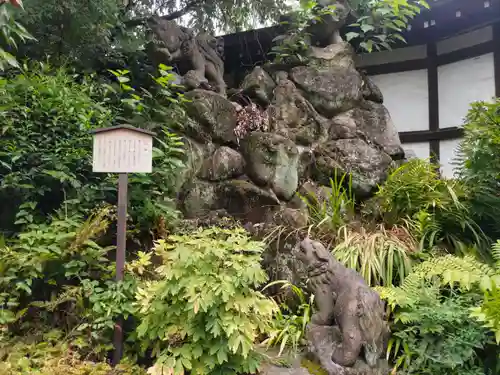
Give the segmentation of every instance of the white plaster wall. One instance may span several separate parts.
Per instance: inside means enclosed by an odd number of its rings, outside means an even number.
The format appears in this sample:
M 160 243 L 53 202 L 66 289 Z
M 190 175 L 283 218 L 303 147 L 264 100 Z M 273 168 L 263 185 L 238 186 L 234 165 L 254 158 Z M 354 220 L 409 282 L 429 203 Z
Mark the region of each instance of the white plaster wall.
M 427 74 L 427 70 L 412 71 L 371 76 L 372 79 L 382 92 L 384 96 L 384 103 L 389 111 L 397 130 L 400 132 L 409 131 L 428 130 L 428 95 Z
M 451 52 L 470 47 L 483 43 L 487 42 L 492 40 L 493 36 L 493 31 L 491 26 L 486 27 L 445 39 L 441 41 L 437 42 L 437 54 L 439 55 Z
M 419 45 L 403 48 L 397 48 L 397 49 L 358 55 L 357 66 L 362 67 L 392 63 L 426 58 L 427 54 L 427 47 L 424 45 Z
M 430 147 L 429 142 L 420 142 L 416 143 L 406 143 L 402 145 L 403 148 L 405 152 L 409 152 L 409 151 L 414 154 L 417 158 L 425 159 L 429 159 L 430 157 Z
M 467 113 L 471 102 L 482 100 L 489 101 L 495 94 L 493 53 L 483 55 L 438 67 L 439 103 L 440 128 L 444 128 L 448 127 L 459 126 L 463 123 L 463 119 Z
M 456 168 L 456 166 L 452 164 L 457 156 L 457 149 L 460 143 L 461 139 L 455 139 L 451 140 L 440 141 L 440 156 L 441 172 L 443 177 L 449 178 L 453 178 Z

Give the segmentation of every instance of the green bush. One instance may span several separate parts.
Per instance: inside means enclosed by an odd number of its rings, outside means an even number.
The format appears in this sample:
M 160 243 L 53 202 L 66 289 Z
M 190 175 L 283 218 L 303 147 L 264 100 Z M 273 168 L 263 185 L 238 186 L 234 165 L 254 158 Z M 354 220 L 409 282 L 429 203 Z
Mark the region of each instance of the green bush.
M 469 186 L 460 181 L 441 179 L 438 174 L 436 166 L 428 161 L 419 159 L 413 159 L 395 170 L 390 174 L 385 184 L 380 187 L 376 195 L 384 221 L 390 225 L 397 224 L 405 224 L 419 241 L 422 250 L 440 246 L 452 251 L 460 247 L 460 244 L 476 245 L 484 256 L 491 242 L 474 218 L 469 202 L 470 192 Z
M 110 207 L 105 207 L 85 221 L 81 215 L 65 216 L 63 211 L 58 212 L 47 224 L 37 224 L 29 223 L 24 231 L 4 246 L 0 247 L 0 324 L 11 324 L 21 320 L 30 320 L 30 316 L 25 316 L 36 300 L 39 307 L 55 306 L 73 300 L 66 287 L 73 285 L 80 280 L 90 278 L 108 279 L 112 276 L 111 265 L 106 256 L 110 248 L 102 247 L 95 242 L 107 229 L 110 223 Z M 71 299 L 60 298 L 65 295 Z
M 254 373 L 259 364 L 254 345 L 260 336 L 270 331 L 272 317 L 276 307 L 273 301 L 253 289 L 266 282 L 267 277 L 260 265 L 263 243 L 250 240 L 243 229 L 230 230 L 215 228 L 209 228 L 186 235 L 169 237 L 166 241 L 160 240 L 154 250 L 163 261 L 156 271 L 156 280 L 146 281 L 137 294 L 137 317 L 140 321 L 136 334 L 144 349 L 151 348 L 156 359 L 155 369 L 159 372 L 180 374 L 187 370 L 193 374 L 221 374 Z
M 73 75 L 63 69 L 55 70 L 41 64 L 36 68 L 24 67 L 23 72 L 12 77 L 0 80 L 0 99 L 2 127 L 0 141 L 0 203 L 4 209 L 0 215 L 0 231 L 14 232 L 20 229 L 14 225 L 14 217 L 21 204 L 26 204 L 23 210 L 30 210 L 29 222 L 42 222 L 65 201 L 66 209 L 86 212 L 100 202 L 116 203 L 117 175 L 92 173 L 92 136 L 89 131 L 94 128 L 110 126 L 133 118 L 136 125 L 143 127 L 158 119 L 158 113 L 167 112 L 156 99 L 148 100 L 130 92 L 110 91 L 110 85 L 102 85 L 90 76 Z M 153 174 L 130 175 L 130 212 L 136 227 L 142 231 L 151 231 L 160 220 L 171 224 L 176 217 L 176 210 L 172 201 L 175 191 L 178 172 L 183 166 L 183 145 L 180 138 L 171 132 L 169 122 L 156 127 L 157 135 L 154 144 Z M 172 74 L 161 69 L 161 76 L 156 79 L 162 99 L 171 96 L 171 112 L 182 111 L 173 91 L 169 91 Z M 22 226 L 27 222 L 17 220 L 16 224 Z M 119 76 L 121 87 L 125 77 Z M 137 98 L 131 103 L 130 95 Z
M 454 293 L 445 297 L 436 295 L 431 286 L 423 290 L 418 300 L 409 305 L 402 305 L 395 317 L 395 323 L 392 328 L 396 343 L 402 342 L 403 353 L 398 359 L 398 364 L 402 364 L 404 370 L 400 373 L 426 375 L 446 374 L 461 375 L 484 374 L 478 355 L 478 351 L 484 348 L 488 341 L 487 330 L 469 318 L 469 309 L 479 302 L 480 296 L 472 294 L 461 295 Z
M 492 256 L 495 261 L 494 272 L 491 272 L 481 278 L 480 287 L 484 294 L 482 305 L 472 310 L 472 316 L 488 328 L 494 332 L 496 343 L 500 345 L 500 264 L 500 241 L 497 241 L 492 247 Z
M 78 345 L 65 342 L 64 332 L 53 330 L 44 333 L 38 332 L 33 335 L 22 338 L 6 339 L 0 336 L 0 360 L 0 374 L 5 375 L 127 375 L 146 375 L 146 371 L 137 366 L 129 364 L 125 361 L 113 369 L 107 362 L 95 362 L 78 354 Z
M 112 119 L 112 113 L 102 106 L 102 102 L 93 98 L 94 85 L 86 82 L 77 83 L 72 76 L 61 70 L 54 71 L 42 65 L 40 68 L 25 71 L 11 78 L 0 79 L 0 119 L 2 123 L 0 142 L 0 200 L 5 207 L 20 202 L 33 202 L 37 204 L 31 212 L 42 217 L 60 207 L 62 201 L 76 198 L 84 185 L 93 185 L 102 179 L 102 175 L 91 173 L 91 159 L 92 151 L 90 129 L 108 125 Z M 17 205 L 9 211 L 16 213 Z M 78 197 L 84 203 L 85 195 Z
M 316 196 L 313 192 L 303 196 L 299 195 L 302 201 L 307 205 L 309 213 L 309 222 L 313 227 L 315 231 L 319 235 L 330 234 L 334 233 L 342 226 L 354 218 L 355 210 L 355 198 L 352 187 L 352 176 L 346 173 L 341 176 L 337 176 L 337 170 L 335 170 L 333 179 L 330 179 L 329 193 L 324 198 Z
M 471 214 L 485 232 L 492 238 L 500 238 L 500 218 L 498 214 L 500 207 L 500 197 L 498 191 L 500 179 L 500 99 L 497 98 L 491 102 L 481 102 L 473 103 L 467 115 L 464 126 L 464 137 L 459 147 L 458 168 L 458 178 L 467 186 L 470 191 L 468 202 Z
M 376 195 L 380 204 L 385 220 L 391 224 L 397 223 L 407 217 L 411 217 L 420 211 L 426 210 L 430 207 L 444 207 L 450 203 L 450 196 L 446 193 L 448 189 L 448 182 L 439 178 L 437 170 L 435 166 L 427 160 L 417 159 L 411 159 L 411 160 L 392 171 L 383 185 L 379 189 Z
M 430 259 L 416 266 L 400 287 L 376 288 L 387 302 L 393 314 L 392 337 L 389 343 L 388 357 L 393 360 L 396 368 L 401 368 L 402 373 L 415 374 L 451 374 L 455 375 L 484 374 L 489 352 L 494 362 L 499 353 L 498 346 L 489 347 L 493 334 L 497 335 L 498 325 L 493 324 L 497 313 L 492 313 L 490 300 L 482 296 L 481 289 L 488 285 L 498 277 L 495 268 L 480 262 L 469 256 L 463 258 L 450 255 Z M 496 373 L 495 368 L 490 366 L 489 371 Z

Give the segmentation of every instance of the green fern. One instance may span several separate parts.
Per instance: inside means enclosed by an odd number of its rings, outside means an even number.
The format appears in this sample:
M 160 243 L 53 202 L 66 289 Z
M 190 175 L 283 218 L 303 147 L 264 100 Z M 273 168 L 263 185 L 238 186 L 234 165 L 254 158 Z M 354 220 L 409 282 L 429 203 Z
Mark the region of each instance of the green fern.
M 410 305 L 419 299 L 421 295 L 423 286 L 428 282 L 432 282 L 436 281 L 440 286 L 448 285 L 470 290 L 474 285 L 487 282 L 495 273 L 493 268 L 485 264 L 478 261 L 473 256 L 467 256 L 462 258 L 451 255 L 445 255 L 428 260 L 414 267 L 412 273 L 406 277 L 404 281 L 400 287 L 377 287 L 375 288 L 388 303 L 391 308 L 398 306 L 403 306 Z
M 488 340 L 487 330 L 492 332 L 500 344 L 500 267 L 500 240 L 492 246 L 491 253 L 496 263 L 492 265 L 484 264 L 472 256 L 459 257 L 452 255 L 437 256 L 414 267 L 411 273 L 399 287 L 376 287 L 382 298 L 386 300 L 393 316 L 393 336 L 389 342 L 387 356 L 393 360 L 396 368 L 403 367 L 409 374 L 416 370 L 420 374 L 432 373 L 431 368 L 438 372 L 450 370 L 450 374 L 464 374 L 478 366 L 474 353 L 477 348 L 482 348 Z M 457 361 L 461 355 L 469 359 L 465 362 L 456 362 L 457 369 L 452 371 L 450 367 L 443 367 L 438 371 L 438 360 L 453 363 L 450 358 L 443 359 L 451 344 L 457 352 Z M 448 327 L 441 336 L 439 332 L 444 326 Z M 463 328 L 457 322 L 467 322 Z M 432 353 L 443 349 L 444 353 Z
M 491 253 L 494 260 L 496 262 L 494 266 L 494 272 L 488 274 L 483 277 L 480 284 L 481 289 L 484 295 L 482 305 L 471 309 L 471 316 L 480 322 L 494 333 L 497 344 L 500 344 L 500 261 L 500 241 L 497 241 L 492 247 Z
M 496 270 L 500 273 L 500 240 L 496 240 L 498 241 L 492 245 L 492 248 L 491 255 L 496 264 L 495 265 Z
M 487 329 L 494 325 L 496 317 L 488 316 L 482 311 L 476 311 L 477 314 L 485 317 L 483 322 L 469 318 L 472 309 L 481 304 L 480 286 L 485 285 L 495 274 L 494 268 L 478 261 L 472 256 L 461 257 L 446 255 L 430 259 L 416 266 L 400 287 L 376 287 L 382 298 L 386 300 L 393 316 L 392 336 L 387 349 L 387 358 L 393 360 L 396 369 L 403 368 L 407 374 L 431 375 L 445 372 L 452 375 L 463 375 L 477 369 L 479 365 L 475 350 L 484 346 L 488 340 Z M 492 307 L 496 301 L 491 303 Z

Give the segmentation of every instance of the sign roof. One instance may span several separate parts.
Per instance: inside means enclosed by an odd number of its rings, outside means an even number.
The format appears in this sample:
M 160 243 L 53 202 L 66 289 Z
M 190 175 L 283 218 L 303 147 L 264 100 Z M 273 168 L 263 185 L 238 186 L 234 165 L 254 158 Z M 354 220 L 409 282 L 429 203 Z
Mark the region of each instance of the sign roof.
M 146 134 L 151 136 L 155 136 L 156 134 L 155 133 L 145 129 L 137 128 L 127 124 L 121 124 L 123 125 L 118 125 L 110 127 L 91 130 L 92 135 L 93 134 L 106 132 L 123 129 L 128 130 L 134 131 L 140 133 Z

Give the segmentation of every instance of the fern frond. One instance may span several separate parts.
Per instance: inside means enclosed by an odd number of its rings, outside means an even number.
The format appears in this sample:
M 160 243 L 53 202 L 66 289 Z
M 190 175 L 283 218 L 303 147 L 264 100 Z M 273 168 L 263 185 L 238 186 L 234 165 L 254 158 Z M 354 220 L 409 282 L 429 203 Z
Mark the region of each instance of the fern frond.
M 406 277 L 404 281 L 400 287 L 390 287 L 386 288 L 380 287 L 375 288 L 382 298 L 387 301 L 390 307 L 410 305 L 422 297 L 422 290 L 429 288 L 429 283 L 442 286 L 447 285 L 453 286 L 457 285 L 461 288 L 469 289 L 475 285 L 479 285 L 491 277 L 495 276 L 495 270 L 491 267 L 478 261 L 473 256 L 459 257 L 452 255 L 445 255 L 428 260 L 414 267 L 412 273 Z
M 498 241 L 492 245 L 492 249 L 491 254 L 493 259 L 496 263 L 496 268 L 499 272 L 500 270 L 500 240 L 496 240 Z

